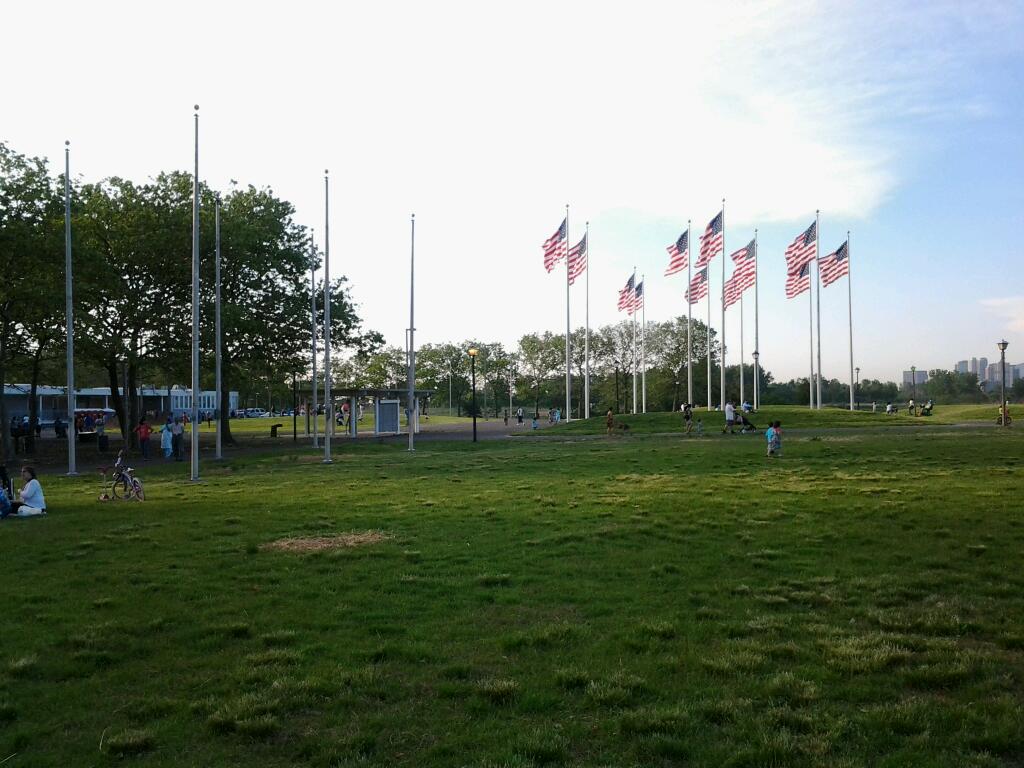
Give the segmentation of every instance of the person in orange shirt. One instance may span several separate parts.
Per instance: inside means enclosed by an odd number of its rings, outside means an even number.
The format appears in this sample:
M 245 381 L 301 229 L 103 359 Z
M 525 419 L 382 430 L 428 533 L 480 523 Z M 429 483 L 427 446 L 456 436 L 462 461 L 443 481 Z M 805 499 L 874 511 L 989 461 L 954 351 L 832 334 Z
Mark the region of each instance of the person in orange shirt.
M 139 419 L 139 424 L 134 430 L 138 437 L 142 458 L 147 461 L 149 457 L 149 441 L 152 430 L 145 417 Z

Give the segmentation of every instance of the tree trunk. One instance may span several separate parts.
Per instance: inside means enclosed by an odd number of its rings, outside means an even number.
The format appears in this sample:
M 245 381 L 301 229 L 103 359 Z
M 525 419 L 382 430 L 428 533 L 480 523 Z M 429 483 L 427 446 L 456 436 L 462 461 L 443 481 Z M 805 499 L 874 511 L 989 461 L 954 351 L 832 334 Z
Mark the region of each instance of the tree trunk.
M 0 460 L 6 460 L 12 457 L 12 443 L 5 398 L 7 349 L 9 322 L 5 316 L 0 327 L 0 387 L 4 388 L 0 392 Z
M 131 358 L 127 364 L 127 390 L 125 394 L 127 401 L 126 409 L 128 416 L 126 427 L 127 433 L 122 429 L 122 434 L 125 440 L 125 445 L 130 446 L 132 450 L 138 450 L 138 435 L 134 431 L 134 426 L 138 423 L 141 416 L 139 412 L 139 399 L 136 395 L 138 384 L 138 358 Z
M 230 424 L 230 418 L 228 376 L 228 366 L 224 365 L 225 360 L 222 356 L 222 387 L 218 407 L 219 427 L 222 431 L 222 443 L 233 445 L 236 443 L 231 433 Z M 312 417 L 316 419 L 316 413 Z
M 41 365 L 41 359 L 48 339 L 40 343 L 33 355 L 29 402 L 29 430 L 25 437 L 25 453 L 30 454 L 34 453 L 35 427 L 39 419 L 37 394 Z
M 121 395 L 120 388 L 123 384 L 120 380 L 116 358 L 110 356 L 104 366 L 108 375 L 108 380 L 111 393 L 110 397 L 113 403 L 113 407 L 121 426 L 122 437 L 126 440 L 127 430 L 127 416 L 124 405 L 124 400 Z

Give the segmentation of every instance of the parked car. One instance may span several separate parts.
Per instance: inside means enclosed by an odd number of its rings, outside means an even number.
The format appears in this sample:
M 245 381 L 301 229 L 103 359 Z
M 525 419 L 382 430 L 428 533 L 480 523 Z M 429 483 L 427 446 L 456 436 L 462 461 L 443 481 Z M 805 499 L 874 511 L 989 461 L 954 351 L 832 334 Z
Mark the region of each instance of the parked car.
M 267 412 L 263 409 L 259 408 L 249 408 L 244 410 L 244 416 L 247 418 L 260 418 L 268 416 Z

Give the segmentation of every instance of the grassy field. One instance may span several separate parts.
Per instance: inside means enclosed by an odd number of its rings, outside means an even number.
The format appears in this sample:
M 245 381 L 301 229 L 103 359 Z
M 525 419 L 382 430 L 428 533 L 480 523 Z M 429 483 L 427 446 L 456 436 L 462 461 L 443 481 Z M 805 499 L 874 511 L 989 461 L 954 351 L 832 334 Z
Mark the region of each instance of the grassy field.
M 0 522 L 0 544 L 7 577 L 0 601 L 0 763 L 3 767 L 84 765 L 433 766 L 1020 766 L 1024 760 L 1024 542 L 1024 435 L 1008 430 L 939 429 L 789 436 L 782 460 L 765 459 L 760 437 L 423 444 L 414 456 L 399 446 L 343 443 L 329 468 L 314 454 L 256 457 L 204 469 L 204 483 L 193 487 L 162 467 L 149 470 L 145 504 L 99 504 L 96 479 L 42 478 L 52 512 L 45 518 Z M 279 540 L 355 534 L 346 547 L 304 553 L 267 548 Z
M 764 406 L 755 414 L 749 416 L 750 421 L 763 431 L 771 421 L 780 420 L 784 428 L 821 428 L 878 427 L 944 425 L 974 422 L 994 423 L 997 413 L 995 405 L 958 405 L 937 407 L 932 417 L 913 417 L 906 414 L 887 415 L 883 412 L 853 411 L 837 408 L 826 408 L 817 412 L 804 406 Z M 615 415 L 616 421 L 629 425 L 631 433 L 643 434 L 680 432 L 683 424 L 681 413 L 657 412 L 656 413 Z M 601 415 L 558 425 L 554 430 L 568 434 L 602 434 L 606 432 L 605 416 Z M 694 418 L 703 420 L 705 431 L 721 431 L 724 425 L 724 414 L 716 411 L 709 413 L 704 409 L 694 411 Z M 1011 418 L 1015 410 L 1011 407 Z

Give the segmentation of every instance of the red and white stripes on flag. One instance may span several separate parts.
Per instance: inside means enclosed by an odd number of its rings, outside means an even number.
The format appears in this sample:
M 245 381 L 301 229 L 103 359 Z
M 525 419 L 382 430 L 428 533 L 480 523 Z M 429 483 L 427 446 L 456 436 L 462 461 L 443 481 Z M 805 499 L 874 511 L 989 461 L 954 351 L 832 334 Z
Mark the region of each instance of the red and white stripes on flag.
M 635 275 L 631 275 L 625 286 L 619 291 L 618 302 L 618 310 L 621 311 L 625 310 L 631 314 L 635 297 L 635 288 L 634 290 Z
M 692 304 L 696 303 L 708 295 L 709 286 L 708 279 L 708 271 L 706 267 L 694 274 L 685 293 L 685 297 L 688 303 Z
M 823 285 L 827 286 L 844 276 L 849 274 L 849 263 L 848 242 L 844 242 L 836 251 L 826 256 L 819 260 L 819 274 Z
M 667 251 L 670 257 L 670 262 L 664 274 L 668 276 L 675 274 L 687 268 L 689 255 L 689 246 L 688 242 L 689 230 L 683 232 L 676 242 L 667 247 Z
M 587 269 L 587 234 L 574 246 L 568 250 L 568 280 L 570 285 L 574 284 L 575 280 Z
M 735 273 L 724 283 L 724 304 L 726 308 L 731 306 L 740 300 L 743 292 L 740 279 L 741 275 Z
M 811 274 L 810 262 L 804 264 L 795 272 L 788 272 L 785 287 L 786 293 L 786 297 L 791 299 L 810 289 L 810 272 Z
M 707 265 L 719 252 L 724 251 L 724 211 L 720 211 L 708 224 L 700 240 L 700 252 L 698 260 L 694 264 L 694 268 L 701 268 Z
M 734 262 L 734 270 L 733 275 L 737 281 L 736 286 L 741 293 L 754 284 L 756 279 L 756 245 L 755 240 L 751 240 L 746 246 L 732 254 L 731 258 Z
M 567 221 L 565 218 L 560 226 L 553 235 L 546 240 L 542 246 L 544 251 L 544 265 L 546 270 L 550 273 L 559 261 L 566 257 L 567 247 Z
M 629 314 L 632 314 L 644 308 L 644 284 L 642 280 L 635 288 L 632 305 Z
M 813 261 L 817 255 L 817 241 L 816 222 L 814 222 L 787 247 L 785 254 L 787 265 L 787 273 L 797 273 L 805 265 Z

